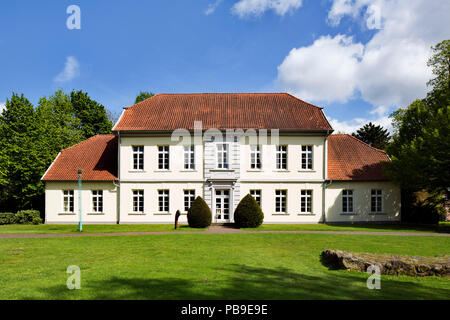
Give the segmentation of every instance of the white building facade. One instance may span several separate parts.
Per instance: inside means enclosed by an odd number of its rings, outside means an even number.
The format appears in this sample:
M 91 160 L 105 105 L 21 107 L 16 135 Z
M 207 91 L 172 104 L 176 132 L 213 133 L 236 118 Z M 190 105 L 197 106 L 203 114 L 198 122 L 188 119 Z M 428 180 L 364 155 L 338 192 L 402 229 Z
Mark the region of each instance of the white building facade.
M 181 212 L 180 222 L 187 222 L 186 214 L 193 200 L 199 196 L 203 197 L 213 213 L 213 223 L 234 223 L 234 210 L 245 195 L 250 194 L 258 201 L 264 213 L 264 223 L 290 224 L 345 222 L 394 222 L 400 220 L 400 189 L 384 178 L 381 171 L 381 162 L 390 160 L 383 151 L 375 149 L 348 135 L 332 135 L 332 130 L 321 109 L 286 94 L 181 94 L 177 95 L 158 95 L 126 109 L 113 130 L 114 134 L 96 136 L 60 153 L 43 178 L 46 185 L 46 223 L 77 223 L 79 219 L 79 194 L 76 170 L 83 169 L 81 189 L 81 215 L 84 223 L 107 224 L 166 224 L 174 222 L 176 210 Z

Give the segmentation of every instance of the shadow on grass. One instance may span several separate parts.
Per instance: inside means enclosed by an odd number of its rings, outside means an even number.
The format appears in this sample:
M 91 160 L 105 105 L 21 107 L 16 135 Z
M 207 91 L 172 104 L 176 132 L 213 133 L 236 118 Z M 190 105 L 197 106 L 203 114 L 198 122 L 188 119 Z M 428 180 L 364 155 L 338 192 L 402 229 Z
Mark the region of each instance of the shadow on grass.
M 203 278 L 200 274 L 196 280 L 188 279 L 166 278 L 154 279 L 142 277 L 138 278 L 130 278 L 114 276 L 106 280 L 93 280 L 85 279 L 81 290 L 68 290 L 65 285 L 42 288 L 41 292 L 49 299 L 121 299 L 125 300 L 132 299 L 221 299 L 261 299 L 265 300 L 282 299 L 294 300 L 303 299 L 450 299 L 450 290 L 416 282 L 404 281 L 397 280 L 393 277 L 381 279 L 381 290 L 369 290 L 366 286 L 367 274 L 350 273 L 343 271 L 327 272 L 320 276 L 302 274 L 283 267 L 274 268 L 255 267 L 235 264 L 226 266 L 218 270 L 222 277 L 216 280 Z M 25 297 L 26 300 L 34 297 Z

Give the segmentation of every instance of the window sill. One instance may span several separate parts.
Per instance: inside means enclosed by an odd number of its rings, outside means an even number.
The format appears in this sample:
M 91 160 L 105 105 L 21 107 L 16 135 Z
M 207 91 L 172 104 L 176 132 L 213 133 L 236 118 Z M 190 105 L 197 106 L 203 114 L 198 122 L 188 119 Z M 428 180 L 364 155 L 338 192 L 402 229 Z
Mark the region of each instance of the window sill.
M 287 173 L 291 171 L 290 170 L 284 169 L 275 169 L 277 170 L 273 170 L 273 172 L 283 172 Z
M 194 169 L 182 169 L 184 170 L 180 170 L 180 172 L 198 172 L 198 170 Z
M 263 172 L 263 170 L 261 169 L 248 169 L 247 172 Z
M 274 213 L 276 214 L 272 214 L 272 216 L 289 216 L 289 214 L 285 213 Z
M 66 212 L 61 212 L 63 213 L 58 213 L 58 215 L 76 215 L 76 213 Z
M 144 170 L 130 170 L 127 172 L 132 173 L 146 173 L 146 171 Z
M 168 216 L 172 214 L 170 213 L 154 213 L 154 215 L 161 216 Z
M 232 169 L 219 169 L 215 168 L 217 169 L 212 169 L 209 171 L 214 172 L 233 172 L 236 170 Z
M 101 215 L 105 215 L 105 213 L 103 212 L 99 213 L 87 213 L 87 215 L 92 215 L 96 216 Z
M 317 170 L 309 169 L 302 169 L 298 170 L 298 172 L 307 173 L 315 173 L 316 171 Z
M 147 214 L 145 213 L 130 213 L 127 215 L 136 216 L 143 216 Z
M 313 213 L 300 213 L 296 215 L 300 216 L 315 216 L 315 214 Z
M 164 169 L 160 169 L 152 171 L 155 172 L 171 172 L 173 171 L 166 169 L 168 170 Z
M 343 212 L 339 214 L 341 215 L 345 215 L 349 216 L 358 215 L 355 213 L 347 213 Z

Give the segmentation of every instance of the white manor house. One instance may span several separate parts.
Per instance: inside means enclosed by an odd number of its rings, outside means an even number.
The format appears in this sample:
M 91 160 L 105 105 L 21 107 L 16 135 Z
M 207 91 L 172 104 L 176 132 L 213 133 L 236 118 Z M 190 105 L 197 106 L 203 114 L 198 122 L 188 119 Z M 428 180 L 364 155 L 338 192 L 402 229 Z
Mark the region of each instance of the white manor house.
M 181 212 L 180 222 L 187 222 L 186 213 L 196 196 L 202 196 L 213 212 L 213 223 L 232 223 L 235 208 L 244 195 L 251 194 L 260 205 L 264 213 L 264 223 L 288 223 L 391 222 L 400 220 L 400 189 L 385 178 L 381 171 L 382 162 L 390 160 L 385 152 L 374 148 L 349 135 L 334 133 L 321 108 L 314 106 L 286 93 L 251 93 L 245 94 L 159 94 L 132 106 L 125 108 L 111 135 L 98 135 L 60 152 L 42 178 L 45 183 L 45 222 L 51 224 L 74 224 L 78 222 L 80 205 L 83 223 L 102 224 L 166 224 L 174 222 L 176 210 Z M 77 169 L 82 169 L 82 186 L 80 195 Z

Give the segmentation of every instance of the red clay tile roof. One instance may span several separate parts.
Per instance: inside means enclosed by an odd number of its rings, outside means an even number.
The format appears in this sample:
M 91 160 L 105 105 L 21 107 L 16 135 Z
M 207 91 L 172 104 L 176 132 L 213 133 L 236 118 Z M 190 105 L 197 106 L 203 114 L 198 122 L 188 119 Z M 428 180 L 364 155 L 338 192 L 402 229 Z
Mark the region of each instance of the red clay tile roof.
M 202 121 L 202 129 L 269 129 L 292 130 L 317 130 L 324 131 L 332 129 L 321 109 L 286 93 L 205 93 L 203 94 L 159 94 L 127 108 L 114 128 L 113 131 L 132 131 L 137 130 L 148 131 L 171 131 L 177 129 L 194 129 L 194 121 Z
M 42 179 L 44 181 L 69 181 L 78 180 L 78 175 L 76 169 L 83 169 L 82 178 L 83 181 L 106 181 L 117 180 L 117 138 L 113 135 L 96 135 L 78 144 L 64 150 L 57 157 Z
M 336 134 L 328 136 L 328 180 L 360 180 L 360 181 L 387 180 L 382 173 L 381 162 L 391 161 L 384 151 L 374 148 L 354 137 L 347 134 Z

